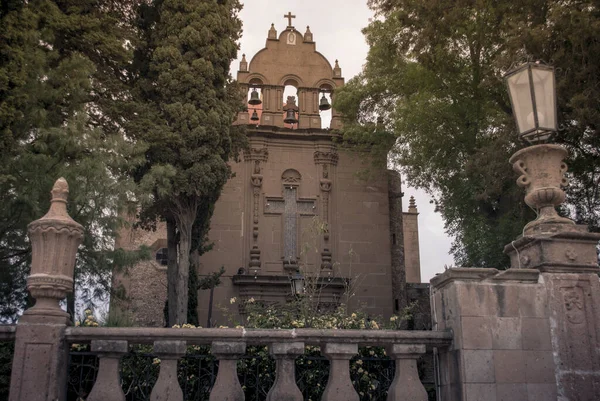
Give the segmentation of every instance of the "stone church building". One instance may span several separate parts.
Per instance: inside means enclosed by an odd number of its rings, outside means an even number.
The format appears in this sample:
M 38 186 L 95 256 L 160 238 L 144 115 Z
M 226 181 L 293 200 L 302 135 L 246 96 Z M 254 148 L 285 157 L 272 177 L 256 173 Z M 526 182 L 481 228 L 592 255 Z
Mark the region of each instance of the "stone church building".
M 236 124 L 246 124 L 249 147 L 240 162 L 231 164 L 234 175 L 225 186 L 215 208 L 209 236 L 215 246 L 201 257 L 198 273 L 200 277 L 225 268 L 222 284 L 214 290 L 213 320 L 216 325 L 228 325 L 217 306 L 232 308 L 230 298 L 282 303 L 292 295 L 291 278 L 299 273 L 318 290 L 319 303 L 328 306 L 344 301 L 348 294 L 350 308 L 363 307 L 370 315 L 388 317 L 407 302 L 407 294 L 417 294 L 427 289 L 417 285 L 407 292 L 407 283 L 421 283 L 420 270 L 417 210 L 412 198 L 407 212 L 402 211 L 402 193 L 399 173 L 386 169 L 385 159 L 375 165 L 359 152 L 345 149 L 338 139 L 343 128 L 341 116 L 331 105 L 336 90 L 345 83 L 337 61 L 332 65 L 316 48 L 315 38 L 309 28 L 302 34 L 292 26 L 292 15 L 288 13 L 288 26 L 279 34 L 272 24 L 264 47 L 248 62 L 244 55 L 236 78 L 248 95 L 248 111 L 239 113 Z M 163 309 L 167 293 L 166 276 L 166 228 L 159 223 L 156 231 L 127 230 L 121 234 L 117 245 L 125 249 L 146 245 L 154 252 L 155 259 L 137 264 L 126 274 L 115 274 L 115 287 L 125 290 L 125 300 L 118 303 L 118 308 L 128 311 L 139 325 L 164 326 Z M 209 290 L 200 290 L 198 294 L 200 323 L 204 325 L 208 316 Z

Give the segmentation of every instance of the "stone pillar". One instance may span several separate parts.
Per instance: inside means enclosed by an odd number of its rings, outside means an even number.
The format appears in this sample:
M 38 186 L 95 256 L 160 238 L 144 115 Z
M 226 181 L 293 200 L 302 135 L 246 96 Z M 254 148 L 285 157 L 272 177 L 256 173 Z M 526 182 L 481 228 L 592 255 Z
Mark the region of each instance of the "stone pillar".
M 244 161 L 252 163 L 251 169 L 250 180 L 252 188 L 252 208 L 251 212 L 252 220 L 252 231 L 249 255 L 249 273 L 257 275 L 261 267 L 261 253 L 259 243 L 260 209 L 260 199 L 262 190 L 263 176 L 261 173 L 261 163 L 265 163 L 268 159 L 268 149 L 265 143 L 252 143 L 250 148 L 245 152 Z M 253 147 L 254 144 L 258 147 Z
M 321 268 L 328 277 L 332 277 L 333 268 L 333 264 L 330 240 L 331 234 L 330 216 L 331 196 L 333 185 L 334 168 L 337 164 L 339 157 L 337 150 L 334 145 L 318 147 L 314 154 L 314 161 L 317 166 L 321 165 L 321 177 L 319 181 L 319 187 L 321 194 L 322 205 L 321 216 L 324 228 L 322 240 L 323 242 L 323 250 L 321 253 Z
M 161 360 L 159 376 L 150 396 L 150 401 L 183 401 L 183 393 L 178 381 L 177 370 L 177 362 L 186 352 L 186 341 L 154 341 L 153 353 Z
M 388 188 L 389 210 L 390 232 L 391 263 L 392 277 L 392 299 L 394 303 L 394 311 L 401 311 L 407 306 L 406 281 L 406 269 L 405 256 L 403 216 L 402 207 L 402 200 L 403 194 L 401 186 L 401 178 L 399 173 L 394 170 L 388 170 Z
M 237 375 L 237 360 L 245 354 L 246 348 L 246 344 L 242 342 L 212 342 L 211 352 L 219 361 L 219 366 L 216 380 L 210 394 L 209 401 L 245 401 L 245 396 Z
M 452 347 L 439 352 L 439 387 L 443 401 L 486 400 L 557 400 L 556 372 L 550 330 L 551 320 L 548 304 L 548 296 L 544 283 L 540 280 L 539 271 L 530 269 L 511 269 L 500 272 L 496 269 L 472 268 L 454 268 L 447 271 L 431 280 L 432 285 L 434 330 L 452 330 L 454 336 Z
M 68 348 L 64 338 L 64 330 L 70 323 L 69 315 L 60 308 L 59 303 L 69 293 L 73 291 L 73 273 L 77 249 L 83 238 L 83 227 L 71 219 L 67 212 L 66 207 L 69 189 L 66 180 L 59 178 L 53 188 L 51 205 L 47 215 L 29 224 L 28 231 L 32 248 L 32 257 L 31 272 L 27 282 L 27 289 L 36 301 L 35 305 L 24 313 L 17 326 L 11 377 L 10 401 L 44 401 L 65 399 L 68 352 Z
M 86 401 L 125 401 L 125 396 L 120 383 L 120 358 L 128 352 L 128 345 L 127 341 L 119 340 L 109 341 L 111 340 L 93 340 L 91 343 L 91 350 L 99 355 L 99 369 L 94 386 Z
M 321 401 L 359 401 L 359 396 L 352 384 L 349 372 L 349 360 L 358 353 L 358 344 L 331 343 L 327 343 L 322 349 L 323 354 L 330 360 L 329 378 L 324 392 Z
M 412 195 L 409 200 L 408 212 L 403 213 L 403 221 L 404 253 L 406 277 L 406 282 L 411 283 L 421 283 L 420 262 L 420 249 L 418 225 L 418 212 L 414 197 Z
M 507 245 L 504 250 L 510 257 L 511 268 L 501 272 L 494 269 L 451 269 L 431 280 L 434 329 L 452 329 L 454 339 L 452 347 L 439 353 L 441 394 L 444 400 L 486 399 L 586 401 L 596 400 L 600 391 L 600 293 L 599 269 L 596 249 L 600 235 L 587 232 L 586 228 L 558 215 L 554 208 L 564 200 L 563 186 L 567 184 L 564 174 L 567 168 L 563 160 L 568 153 L 558 145 L 542 144 L 522 149 L 510 158 L 514 168 L 520 175 L 516 183 L 526 189 L 525 203 L 539 212 L 536 219 L 526 225 L 523 236 Z
M 387 354 L 395 360 L 395 376 L 388 392 L 387 401 L 401 401 L 405 400 L 418 401 L 427 401 L 428 397 L 427 393 L 419 378 L 417 367 L 417 361 L 426 351 L 425 345 L 394 344 L 387 347 Z
M 303 401 L 303 396 L 296 383 L 295 374 L 295 359 L 304 353 L 304 343 L 300 342 L 294 342 L 292 343 L 273 343 L 270 347 L 270 353 L 275 359 L 277 364 L 275 381 L 267 396 L 266 401 Z

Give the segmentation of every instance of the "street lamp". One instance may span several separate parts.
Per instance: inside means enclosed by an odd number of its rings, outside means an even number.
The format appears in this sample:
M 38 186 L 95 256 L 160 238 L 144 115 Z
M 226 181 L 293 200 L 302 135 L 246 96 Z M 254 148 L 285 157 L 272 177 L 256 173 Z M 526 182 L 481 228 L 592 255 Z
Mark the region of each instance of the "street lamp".
M 299 272 L 301 271 L 297 271 L 290 277 L 291 285 L 292 295 L 297 296 L 304 294 L 305 281 L 304 276 Z
M 565 199 L 565 193 L 562 188 L 569 184 L 566 177 L 567 165 L 563 162 L 569 153 L 563 146 L 545 143 L 557 129 L 555 81 L 553 67 L 537 63 L 527 63 L 509 72 L 505 76 L 520 137 L 531 145 L 520 150 L 513 154 L 509 161 L 513 166 L 514 171 L 520 175 L 516 183 L 526 190 L 525 203 L 536 211 L 537 218 L 526 225 L 523 231 L 523 236 L 548 235 L 562 231 L 573 230 L 574 222 L 557 214 L 555 207 L 561 205 Z
M 543 64 L 528 62 L 508 72 L 505 76 L 508 87 L 513 111 L 520 137 L 532 144 L 541 143 L 547 141 L 553 133 L 557 131 L 556 97 L 554 67 Z

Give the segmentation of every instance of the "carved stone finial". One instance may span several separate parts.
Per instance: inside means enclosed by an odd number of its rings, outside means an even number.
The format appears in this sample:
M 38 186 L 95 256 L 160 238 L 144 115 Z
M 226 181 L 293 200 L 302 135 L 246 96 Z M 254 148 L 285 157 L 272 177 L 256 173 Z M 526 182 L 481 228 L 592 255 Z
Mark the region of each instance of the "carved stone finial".
M 335 65 L 333 69 L 333 73 L 334 77 L 341 77 L 341 68 L 340 68 L 338 60 L 336 58 L 335 63 Z
M 273 23 L 272 22 L 271 27 L 268 32 L 268 39 L 272 39 L 277 40 L 277 31 L 275 28 Z
M 411 196 L 409 200 L 409 204 L 408 211 L 410 213 L 418 213 L 414 196 Z
M 34 307 L 25 312 L 25 314 L 38 316 L 63 318 L 68 317 L 60 308 L 58 302 L 73 290 L 73 275 L 77 249 L 82 241 L 84 232 L 83 227 L 69 216 L 66 208 L 69 191 L 67 182 L 63 177 L 56 181 L 51 192 L 52 196 L 50 209 L 43 217 L 29 224 L 28 231 L 32 249 L 31 273 L 27 282 L 27 288 L 31 294 L 37 301 Z
M 240 62 L 240 66 L 239 70 L 242 71 L 248 71 L 248 65 L 245 54 L 242 55 L 242 59 Z
M 313 35 L 311 31 L 309 26 L 308 25 L 305 33 L 304 36 L 304 41 L 307 42 L 313 42 Z
M 55 183 L 51 191 L 52 197 L 52 202 L 57 201 L 63 201 L 65 204 L 68 198 L 69 190 L 67 181 L 61 176 Z

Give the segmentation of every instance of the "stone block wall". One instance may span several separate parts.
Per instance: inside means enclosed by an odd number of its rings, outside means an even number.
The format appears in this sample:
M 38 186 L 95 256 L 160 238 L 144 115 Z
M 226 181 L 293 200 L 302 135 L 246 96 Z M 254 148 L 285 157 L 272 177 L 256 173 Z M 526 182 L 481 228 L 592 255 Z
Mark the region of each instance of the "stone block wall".
M 441 395 L 443 400 L 479 400 L 494 401 L 517 400 L 595 400 L 600 389 L 598 338 L 600 331 L 598 315 L 600 308 L 600 294 L 593 295 L 592 288 L 599 288 L 598 276 L 594 274 L 545 274 L 533 269 L 511 269 L 501 272 L 494 269 L 451 269 L 432 280 L 433 330 L 452 330 L 454 337 L 452 347 L 439 354 Z M 569 281 L 576 288 L 582 288 L 581 298 L 574 295 L 574 302 L 564 296 L 572 286 L 564 284 Z M 587 319 L 583 319 L 582 310 L 589 315 Z M 569 315 L 578 315 L 570 320 Z M 591 289 L 586 295 L 585 288 Z

